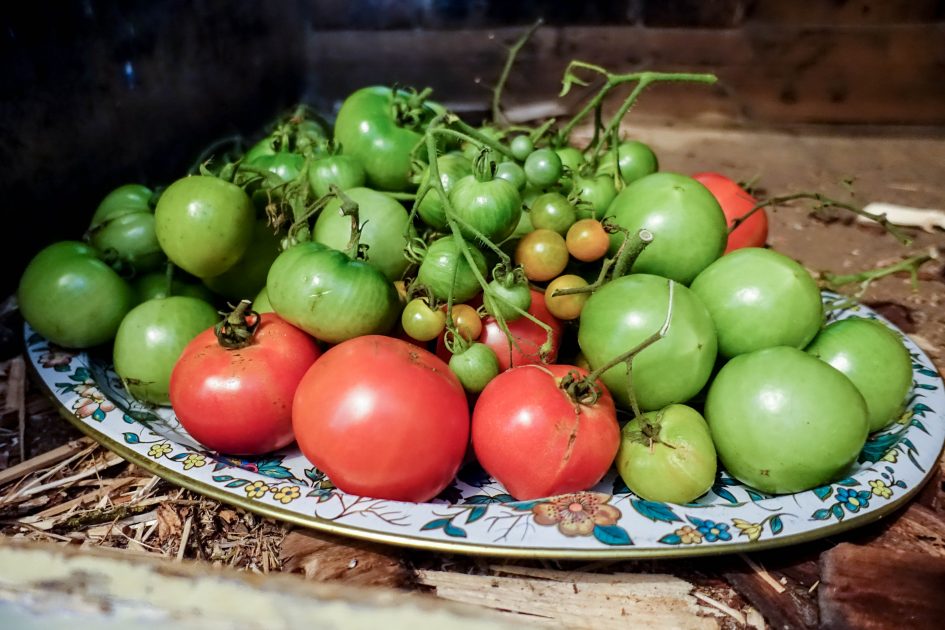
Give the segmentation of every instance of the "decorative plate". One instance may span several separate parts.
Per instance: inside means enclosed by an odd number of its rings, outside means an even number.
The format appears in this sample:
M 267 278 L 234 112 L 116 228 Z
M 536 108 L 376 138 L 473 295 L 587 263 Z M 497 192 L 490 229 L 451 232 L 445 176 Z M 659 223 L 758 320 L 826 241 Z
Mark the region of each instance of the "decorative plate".
M 513 557 L 578 558 L 674 557 L 746 551 L 792 544 L 832 535 L 883 517 L 915 494 L 934 468 L 945 440 L 945 386 L 928 357 L 906 337 L 902 336 L 913 358 L 914 383 L 907 402 L 908 413 L 890 427 L 870 437 L 848 476 L 828 485 L 792 495 L 769 496 L 750 489 L 721 471 L 712 489 L 696 502 L 684 505 L 646 501 L 634 496 L 612 472 L 592 491 L 518 503 L 475 464 L 464 467 L 453 484 L 432 502 L 420 504 L 396 502 L 346 494 L 338 490 L 294 448 L 256 459 L 233 458 L 203 449 L 186 434 L 170 409 L 146 407 L 129 399 L 107 358 L 58 348 L 25 326 L 25 338 L 30 365 L 70 421 L 89 436 L 130 461 L 178 485 L 262 515 L 345 536 L 438 551 Z M 834 319 L 855 315 L 875 318 L 896 329 L 868 308 L 859 305 L 831 313 Z

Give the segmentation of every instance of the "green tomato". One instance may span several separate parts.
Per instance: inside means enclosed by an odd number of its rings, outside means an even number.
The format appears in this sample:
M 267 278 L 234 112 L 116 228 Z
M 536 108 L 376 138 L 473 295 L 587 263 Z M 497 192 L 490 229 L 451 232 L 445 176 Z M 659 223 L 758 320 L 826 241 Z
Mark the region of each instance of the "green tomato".
M 481 393 L 489 382 L 497 376 L 500 370 L 497 357 L 492 348 L 482 343 L 475 342 L 464 351 L 451 356 L 448 364 L 451 371 L 456 375 L 466 392 L 473 394 Z
M 90 230 L 106 222 L 127 214 L 142 213 L 152 213 L 150 203 L 153 193 L 148 187 L 138 184 L 126 184 L 111 191 L 102 200 L 94 213 L 90 223 Z
M 90 230 L 88 234 L 89 242 L 108 258 L 114 256 L 120 268 L 126 268 L 133 274 L 147 273 L 161 267 L 166 261 L 166 257 L 158 242 L 155 232 L 155 219 L 153 214 L 149 211 L 126 214 L 111 219 Z
M 218 276 L 235 264 L 242 256 L 252 240 L 255 221 L 255 208 L 242 188 L 218 178 L 205 176 L 190 176 L 175 181 L 163 193 L 155 210 L 155 232 L 161 247 L 173 263 L 195 276 L 202 278 Z
M 180 277 L 181 273 L 175 273 L 169 287 L 166 272 L 152 272 L 136 278 L 132 285 L 135 296 L 135 303 L 139 304 L 149 300 L 164 298 L 171 296 L 185 296 L 200 299 L 210 304 L 214 304 L 217 298 L 204 284 L 196 279 Z
M 865 443 L 869 428 L 866 403 L 854 384 L 842 373 L 826 363 L 797 349 L 783 346 L 760 350 L 735 357 L 722 367 L 709 389 L 705 407 L 706 416 L 718 454 L 725 469 L 738 480 L 761 491 L 776 494 L 799 492 L 823 485 L 840 477 L 856 459 Z
M 477 278 L 453 236 L 448 236 L 439 239 L 430 244 L 419 267 L 417 279 L 420 283 L 429 288 L 435 298 L 442 301 L 447 301 L 452 284 L 452 295 L 455 303 L 466 302 L 480 292 L 481 288 Z M 484 278 L 486 274 L 486 260 L 483 254 L 468 241 L 466 245 L 469 250 L 479 272 Z
M 265 220 L 260 220 L 255 223 L 252 240 L 241 258 L 232 266 L 220 275 L 204 279 L 204 284 L 215 293 L 226 298 L 234 303 L 255 295 L 265 286 L 270 266 L 278 255 L 280 240 Z
M 113 352 L 114 367 L 130 395 L 137 400 L 158 405 L 169 405 L 169 383 L 172 370 L 186 345 L 200 333 L 216 324 L 219 317 L 215 309 L 203 300 L 181 295 L 147 301 L 136 306 L 123 319 L 115 337 Z
M 407 303 L 401 315 L 401 324 L 404 331 L 410 338 L 423 342 L 427 342 L 437 338 L 444 330 L 446 323 L 446 315 L 443 310 L 431 308 L 427 301 L 422 298 L 414 298 Z
M 21 314 L 34 330 L 51 342 L 67 348 L 87 348 L 110 341 L 114 336 L 124 316 L 134 305 L 134 295 L 130 285 L 98 257 L 94 248 L 78 241 L 61 241 L 48 246 L 35 255 L 22 274 L 17 291 L 17 300 Z
M 572 147 L 564 147 L 554 150 L 561 162 L 563 167 L 567 168 L 573 174 L 578 174 L 586 162 L 584 155 L 579 149 Z
M 260 314 L 274 311 L 268 296 L 268 290 L 266 286 L 264 286 L 258 293 L 253 301 L 252 307 L 256 312 Z
M 437 158 L 437 165 L 444 192 L 449 195 L 458 181 L 464 178 L 472 173 L 472 165 L 464 155 L 459 153 L 448 153 Z M 431 189 L 418 204 L 417 211 L 420 217 L 427 225 L 441 231 L 446 231 L 448 226 L 441 196 Z M 429 166 L 422 173 L 421 186 L 429 179 Z
M 522 311 L 527 311 L 531 305 L 531 292 L 527 282 L 516 282 L 513 276 L 507 276 L 502 280 L 494 279 L 488 284 L 492 295 L 485 293 L 483 301 L 484 307 L 487 313 L 497 318 L 501 317 L 507 322 L 516 320 L 522 316 L 518 309 Z
M 857 388 L 866 401 L 870 432 L 878 431 L 893 422 L 902 413 L 906 397 L 912 385 L 912 361 L 908 351 L 896 333 L 878 321 L 864 318 L 849 318 L 831 323 L 818 333 L 811 344 L 806 348 L 806 352 L 826 362 L 847 376 Z
M 671 324 L 665 336 L 637 354 L 632 363 L 632 384 L 639 407 L 645 411 L 660 409 L 670 404 L 687 401 L 701 390 L 711 375 L 717 352 L 716 336 L 709 313 L 698 297 L 683 285 L 674 283 Z M 662 328 L 669 305 L 669 282 L 666 278 L 644 274 L 633 274 L 608 282 L 590 296 L 582 309 L 578 333 L 578 344 L 594 370 L 635 347 Z M 622 363 L 604 372 L 602 379 L 620 406 L 630 409 L 626 364 Z
M 525 161 L 524 168 L 528 182 L 537 187 L 547 187 L 557 182 L 563 173 L 563 167 L 561 159 L 555 151 L 549 148 L 544 148 L 531 152 Z
M 649 146 L 639 141 L 625 141 L 618 146 L 618 163 L 621 177 L 625 183 L 629 184 L 647 175 L 654 173 L 659 170 L 658 160 L 655 154 Z M 614 175 L 614 156 L 612 151 L 607 151 L 602 157 L 602 161 L 598 170 L 599 174 Z
M 703 416 L 690 407 L 675 403 L 657 411 L 648 412 L 626 424 L 621 431 L 621 443 L 615 461 L 618 472 L 631 491 L 645 500 L 683 504 L 692 502 L 710 489 L 715 479 L 717 466 L 717 457 L 708 426 Z
M 725 217 L 715 197 L 701 184 L 690 177 L 672 173 L 655 173 L 638 180 L 622 190 L 612 202 L 606 214 L 613 217 L 615 222 L 633 234 L 640 229 L 648 229 L 655 239 L 638 257 L 631 268 L 633 272 L 655 274 L 670 278 L 687 285 L 706 267 L 721 256 L 726 246 L 728 236 Z M 615 251 L 622 241 L 623 235 L 618 233 L 612 236 L 611 252 Z
M 362 335 L 383 334 L 391 329 L 400 313 L 400 300 L 392 283 L 376 268 L 362 261 L 351 259 L 343 253 L 316 242 L 303 242 L 282 252 L 271 265 L 267 282 L 267 290 L 273 310 L 285 320 L 321 340 L 331 343 L 336 343 Z
M 549 192 L 541 195 L 532 202 L 529 213 L 531 224 L 534 229 L 549 229 L 563 236 L 577 219 L 576 209 L 564 195 L 556 192 Z
M 506 180 L 514 186 L 520 192 L 524 189 L 527 183 L 527 179 L 523 168 L 514 162 L 507 161 L 499 163 L 496 168 L 495 177 Z
M 243 156 L 241 162 L 247 164 L 251 163 L 258 158 L 265 156 L 269 156 L 273 155 L 277 152 L 274 145 L 275 138 L 268 136 L 259 141 L 247 150 Z
M 510 142 L 510 148 L 513 155 L 517 160 L 522 161 L 526 160 L 529 155 L 534 151 L 534 143 L 528 135 L 518 135 Z
M 366 179 L 365 171 L 356 157 L 349 155 L 335 155 L 320 159 L 314 162 L 309 169 L 308 176 L 313 192 L 319 197 L 325 196 L 330 190 L 330 186 L 333 184 L 343 191 L 350 189 L 364 186 Z
M 305 158 L 299 154 L 285 151 L 281 151 L 276 153 L 258 156 L 253 161 L 249 162 L 249 165 L 265 170 L 277 176 L 284 182 L 289 182 L 298 178 L 305 164 Z
M 486 238 L 494 242 L 499 242 L 510 236 L 518 224 L 522 210 L 521 198 L 515 186 L 504 179 L 496 178 L 486 181 L 479 181 L 475 175 L 469 175 L 458 181 L 449 195 L 451 205 L 458 219 L 475 229 Z M 477 237 L 460 222 L 460 227 L 465 237 L 471 240 Z
M 366 188 L 355 188 L 345 191 L 345 195 L 358 205 L 358 215 L 361 228 L 360 244 L 368 246 L 366 257 L 368 263 L 377 268 L 391 281 L 400 279 L 409 264 L 403 252 L 406 245 L 405 234 L 409 221 L 408 213 L 400 203 L 386 194 Z M 326 205 L 319 215 L 313 230 L 313 240 L 338 250 L 345 250 L 351 238 L 351 217 L 342 214 L 340 200 L 334 199 Z
M 692 291 L 698 295 L 709 310 L 717 330 L 720 354 L 726 358 L 769 347 L 778 346 L 804 347 L 813 339 L 823 322 L 823 309 L 820 292 L 815 281 L 803 267 L 788 257 L 773 250 L 760 248 L 742 248 L 727 254 L 706 268 L 692 283 Z
M 576 205 L 583 205 L 591 210 L 593 218 L 599 219 L 603 218 L 607 210 L 617 194 L 613 179 L 605 174 L 593 177 L 584 177 L 578 176 L 574 177 L 570 197 L 575 201 Z

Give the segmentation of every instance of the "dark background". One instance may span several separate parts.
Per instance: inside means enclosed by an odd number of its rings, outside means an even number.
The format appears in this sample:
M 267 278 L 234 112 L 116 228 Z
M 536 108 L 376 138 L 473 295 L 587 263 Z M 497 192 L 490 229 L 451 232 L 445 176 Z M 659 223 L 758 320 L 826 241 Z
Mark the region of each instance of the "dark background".
M 302 99 L 330 113 L 347 93 L 365 84 L 398 82 L 433 87 L 437 99 L 474 120 L 486 113 L 490 87 L 505 60 L 505 46 L 539 16 L 547 23 L 523 50 L 507 90 L 512 114 L 562 112 L 574 103 L 555 100 L 564 66 L 575 57 L 621 71 L 648 69 L 716 72 L 721 82 L 710 89 L 660 87 L 647 94 L 634 116 L 674 124 L 777 128 L 816 125 L 852 133 L 941 134 L 945 110 L 945 0 L 823 0 L 803 3 L 786 0 L 632 0 L 571 2 L 488 0 L 348 0 L 257 2 L 193 1 L 83 1 L 33 3 L 3 10 L 0 32 L 0 190 L 6 222 L 1 295 L 11 293 L 29 256 L 52 240 L 80 237 L 100 197 L 116 186 L 135 180 L 155 187 L 181 176 L 208 142 L 239 131 L 250 136 L 292 104 Z

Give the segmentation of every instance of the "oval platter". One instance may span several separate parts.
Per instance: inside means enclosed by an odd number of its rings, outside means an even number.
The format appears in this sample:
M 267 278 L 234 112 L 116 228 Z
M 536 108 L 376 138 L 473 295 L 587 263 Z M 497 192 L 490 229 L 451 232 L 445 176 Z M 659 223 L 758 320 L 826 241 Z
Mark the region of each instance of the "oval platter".
M 68 420 L 86 434 L 129 461 L 177 485 L 264 516 L 340 535 L 434 551 L 512 557 L 575 559 L 678 557 L 750 551 L 794 544 L 836 534 L 872 522 L 892 512 L 917 492 L 932 472 L 945 442 L 945 386 L 929 358 L 908 337 L 867 307 L 856 305 L 831 311 L 831 319 L 859 316 L 878 319 L 901 335 L 913 359 L 914 383 L 903 415 L 887 429 L 870 436 L 855 465 L 844 478 L 823 487 L 791 495 L 769 496 L 750 489 L 721 471 L 712 489 L 695 503 L 683 505 L 646 501 L 630 493 L 613 471 L 591 491 L 517 503 L 473 462 L 463 468 L 454 483 L 430 503 L 403 503 L 345 494 L 336 488 L 293 447 L 265 457 L 244 460 L 204 450 L 186 434 L 170 409 L 146 407 L 128 398 L 107 357 L 57 348 L 25 325 L 24 333 L 29 366 Z M 825 294 L 825 301 L 838 299 L 837 295 Z

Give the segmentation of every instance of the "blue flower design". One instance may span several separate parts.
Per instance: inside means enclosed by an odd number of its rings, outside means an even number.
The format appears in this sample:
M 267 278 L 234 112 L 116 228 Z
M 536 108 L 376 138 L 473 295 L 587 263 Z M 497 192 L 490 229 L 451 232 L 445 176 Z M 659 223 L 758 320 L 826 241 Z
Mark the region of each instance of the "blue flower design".
M 731 540 L 731 535 L 729 531 L 729 525 L 725 523 L 719 523 L 709 520 L 705 520 L 698 526 L 698 530 L 707 542 L 715 542 L 719 540 L 726 541 Z
M 869 500 L 872 492 L 863 490 L 859 491 L 844 487 L 838 487 L 835 497 L 839 503 L 845 507 L 849 512 L 853 513 L 858 512 L 861 508 L 865 508 L 869 506 Z

